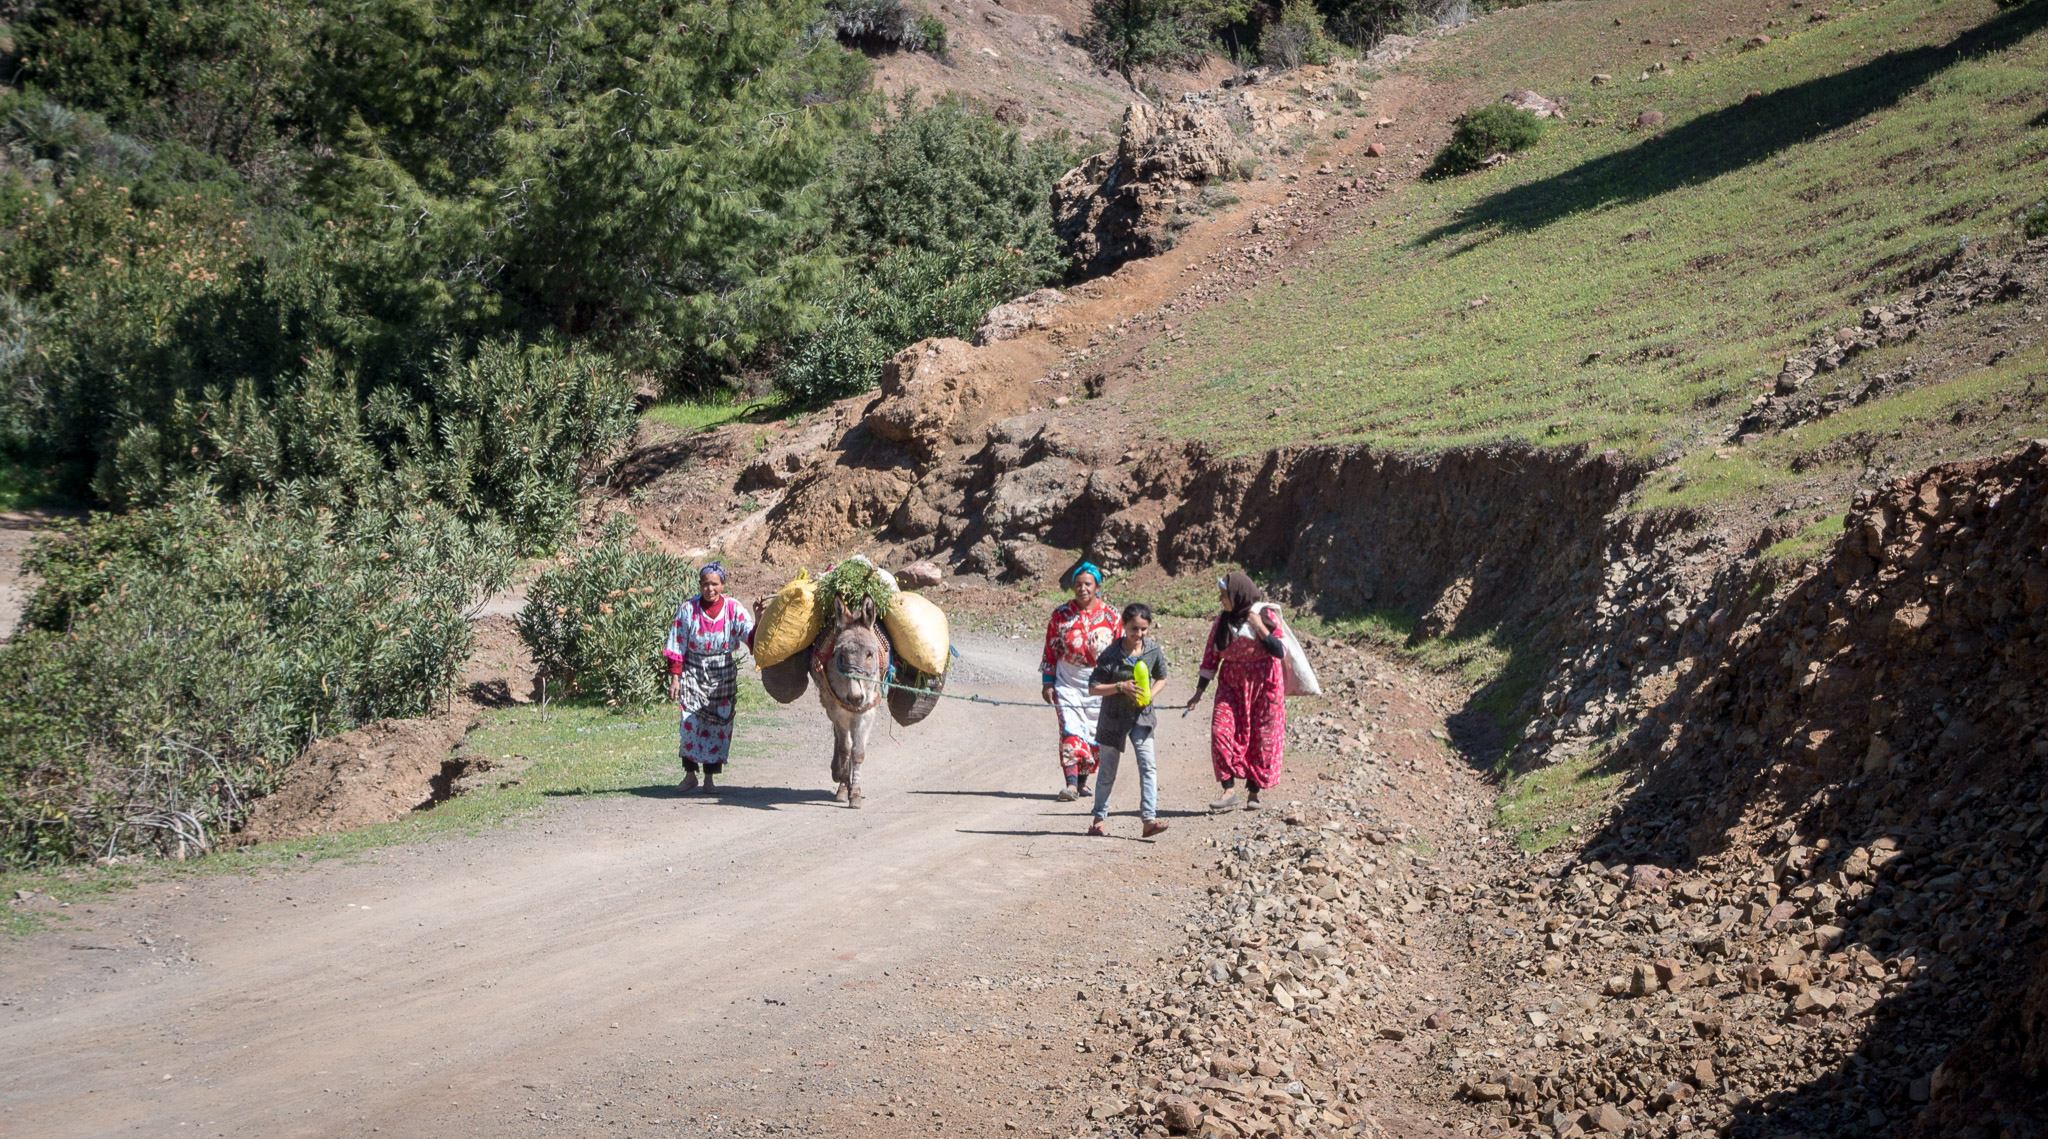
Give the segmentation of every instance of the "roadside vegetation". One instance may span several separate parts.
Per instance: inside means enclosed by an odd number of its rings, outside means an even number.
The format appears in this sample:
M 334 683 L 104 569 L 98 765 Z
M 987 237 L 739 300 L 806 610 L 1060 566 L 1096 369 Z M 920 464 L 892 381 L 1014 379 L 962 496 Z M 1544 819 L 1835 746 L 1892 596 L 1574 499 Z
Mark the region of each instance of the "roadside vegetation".
M 1520 86 L 1570 100 L 1569 119 L 1499 167 L 1399 191 L 1374 210 L 1381 225 L 1341 239 L 1291 276 L 1189 317 L 1162 372 L 1178 389 L 1168 427 L 1242 452 L 1311 438 L 1427 450 L 1506 438 L 1689 458 L 1677 490 L 1654 489 L 1643 504 L 1699 503 L 1792 475 L 1786 463 L 1825 436 L 1890 430 L 1904 407 L 1927 419 L 2021 390 L 2048 370 L 2048 345 L 2018 349 L 1966 382 L 1875 400 L 1805 429 L 1806 437 L 1716 456 L 1719 434 L 1775 376 L 1782 352 L 1861 319 L 1862 307 L 2022 238 L 2048 149 L 2038 78 L 2048 63 L 2048 5 L 1958 0 L 1845 10 L 1823 20 L 1773 5 L 1770 44 L 1744 50 L 1748 26 L 1714 21 L 1710 40 L 1681 13 L 1621 12 L 1622 27 L 1535 5 L 1443 43 L 1426 72 L 1489 99 Z M 2043 432 L 2042 409 L 2006 420 L 2015 437 Z M 1868 365 L 1904 354 L 1888 347 Z
M 1447 23 L 1459 23 L 1486 12 L 1520 6 L 1529 0 L 1091 0 L 1089 22 L 1082 41 L 1099 67 L 1121 74 L 1136 88 L 1146 67 L 1194 67 L 1208 54 L 1219 54 L 1245 67 L 1260 65 L 1281 69 L 1327 63 L 1339 53 L 1366 50 L 1389 34 L 1417 33 Z
M 44 537 L 31 561 L 47 578 L 24 628 L 0 654 L 0 859 L 40 861 L 215 848 L 312 737 L 440 706 L 468 647 L 468 612 L 525 558 L 573 546 L 579 498 L 633 431 L 641 389 L 667 397 L 656 418 L 689 427 L 836 398 L 872 387 L 887 356 L 925 335 L 967 335 L 989 306 L 1064 275 L 1047 217 L 1050 186 L 1075 157 L 1063 134 L 1027 140 L 970 100 L 877 97 L 866 52 L 945 50 L 943 26 L 922 8 L 881 0 L 656 5 L 377 0 L 286 11 L 252 0 L 100 5 L 60 1 L 17 8 L 0 42 L 12 86 L 0 98 L 0 500 L 81 504 L 96 513 Z M 602 542 L 547 580 L 562 620 L 529 622 L 557 682 L 627 708 L 647 701 L 654 683 L 601 620 L 626 586 L 576 568 L 650 558 Z M 673 609 L 687 567 L 678 561 L 626 604 Z
M 492 763 L 476 789 L 394 822 L 325 835 L 242 848 L 222 847 L 208 857 L 184 862 L 126 859 L 90 866 L 0 864 L 0 892 L 12 897 L 20 890 L 56 903 L 86 901 L 99 894 L 169 875 L 240 873 L 355 857 L 401 843 L 474 835 L 541 812 L 558 800 L 623 795 L 666 794 L 674 785 L 674 723 L 670 717 L 622 718 L 596 700 L 575 700 L 536 706 L 488 711 L 464 743 L 464 751 Z M 19 935 L 69 920 L 60 906 L 10 907 L 0 919 L 0 932 Z M 779 710 L 751 678 L 742 680 L 739 699 L 750 723 L 774 723 Z M 739 740 L 734 755 L 743 759 L 766 757 L 768 745 Z

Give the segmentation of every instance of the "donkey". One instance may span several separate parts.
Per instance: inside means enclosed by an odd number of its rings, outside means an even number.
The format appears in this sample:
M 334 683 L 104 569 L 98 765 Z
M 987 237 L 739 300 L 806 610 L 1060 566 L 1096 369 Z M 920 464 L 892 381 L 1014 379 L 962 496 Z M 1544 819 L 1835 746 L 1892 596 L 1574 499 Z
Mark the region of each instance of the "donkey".
M 833 725 L 835 741 L 832 768 L 836 798 L 857 809 L 863 803 L 858 776 L 871 730 L 880 713 L 887 691 L 885 684 L 891 649 L 880 627 L 872 601 L 864 603 L 858 613 L 838 601 L 836 622 L 813 650 L 812 667 L 817 676 L 820 701 Z

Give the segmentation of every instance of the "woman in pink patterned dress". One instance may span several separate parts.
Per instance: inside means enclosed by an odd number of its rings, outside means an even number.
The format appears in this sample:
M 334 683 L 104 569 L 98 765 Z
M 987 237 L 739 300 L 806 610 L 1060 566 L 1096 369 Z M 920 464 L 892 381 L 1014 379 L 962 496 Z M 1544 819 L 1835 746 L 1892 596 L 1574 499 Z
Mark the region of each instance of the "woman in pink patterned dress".
M 663 652 L 669 663 L 669 694 L 682 708 L 679 737 L 679 756 L 686 771 L 678 789 L 685 794 L 698 790 L 701 769 L 703 790 L 716 791 L 715 780 L 730 755 L 737 699 L 737 667 L 734 655 L 743 645 L 750 649 L 756 621 L 738 600 L 724 596 L 725 572 L 715 561 L 700 569 L 700 593 L 684 602 L 672 624 Z
M 1209 805 L 1212 810 L 1230 810 L 1238 805 L 1236 781 L 1243 778 L 1247 785 L 1246 810 L 1260 809 L 1260 792 L 1275 785 L 1281 773 L 1285 734 L 1284 645 L 1281 639 L 1285 631 L 1277 608 L 1264 602 L 1262 591 L 1244 573 L 1233 572 L 1218 581 L 1220 611 L 1213 624 L 1198 675 L 1198 684 L 1187 705 L 1194 708 L 1213 679 L 1218 684 L 1211 729 L 1212 767 L 1225 794 Z
M 1087 780 L 1096 769 L 1096 729 L 1102 698 L 1089 692 L 1089 679 L 1099 654 L 1123 634 L 1117 611 L 1098 597 L 1103 572 L 1085 560 L 1068 571 L 1062 582 L 1073 590 L 1073 600 L 1060 605 L 1049 620 L 1041 665 L 1043 699 L 1058 710 L 1060 739 L 1059 758 L 1066 784 L 1057 797 L 1062 801 L 1075 801 L 1088 793 Z

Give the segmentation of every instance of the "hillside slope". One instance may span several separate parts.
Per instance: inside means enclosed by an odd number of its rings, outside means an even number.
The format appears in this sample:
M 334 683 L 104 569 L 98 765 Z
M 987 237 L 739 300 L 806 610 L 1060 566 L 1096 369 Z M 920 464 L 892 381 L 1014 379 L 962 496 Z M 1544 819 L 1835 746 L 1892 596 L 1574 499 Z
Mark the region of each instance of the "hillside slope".
M 2044 610 L 2039 436 L 2048 435 L 2048 243 L 2021 230 L 2048 154 L 2048 4 L 1902 0 L 1835 12 L 1743 1 L 1674 7 L 1616 1 L 1533 5 L 1493 15 L 1372 76 L 1293 75 L 1272 86 L 1314 110 L 1253 181 L 1176 188 L 1211 206 L 1165 252 L 1084 284 L 1012 340 L 915 345 L 878 392 L 784 428 L 736 427 L 676 443 L 701 465 L 640 470 L 638 512 L 672 544 L 716 546 L 766 578 L 858 547 L 887 558 L 927 557 L 1033 601 L 1078 552 L 1111 569 L 1110 593 L 1198 609 L 1213 565 L 1237 562 L 1264 576 L 1315 638 L 1372 639 L 1466 672 L 1469 694 L 1447 723 L 1450 749 L 1500 782 L 1499 847 L 1397 908 L 1422 943 L 1469 948 L 1470 962 L 1372 1015 L 1432 1066 L 1432 1105 L 1464 1131 L 1963 1134 L 1990 1122 L 2024 1135 L 2040 1071 L 2038 995 L 2048 912 L 2036 729 L 2048 683 L 2030 657 Z M 1294 983 L 1325 974 L 1292 925 L 1234 933 L 1211 922 L 1193 951 L 1225 960 L 1234 1037 L 1255 1050 L 1346 1049 L 1353 1026 L 1294 1015 L 1265 987 L 1283 957 Z M 1301 792 L 1345 841 L 1386 833 L 1370 806 L 1383 749 L 1370 696 L 1354 684 L 1304 708 L 1298 747 L 1353 765 L 1341 787 Z M 1484 172 L 1442 183 L 1418 177 L 1460 112 L 1524 87 L 1570 103 L 1538 147 Z M 1225 1104 L 1250 1135 L 1289 1117 L 1200 1052 L 1201 1037 L 1147 1038 L 1151 1084 Z M 1124 1118 L 1164 1121 L 1159 1099 L 1140 1097 Z M 1386 906 L 1342 894 L 1346 911 L 1393 920 Z

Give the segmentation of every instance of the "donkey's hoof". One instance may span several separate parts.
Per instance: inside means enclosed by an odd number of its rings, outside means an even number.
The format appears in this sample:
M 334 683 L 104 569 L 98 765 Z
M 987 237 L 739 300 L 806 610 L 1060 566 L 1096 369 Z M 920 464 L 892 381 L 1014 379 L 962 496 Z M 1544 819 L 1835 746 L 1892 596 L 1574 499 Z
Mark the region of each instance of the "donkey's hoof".
M 847 785 L 843 783 L 835 784 L 835 789 L 833 797 L 836 801 L 845 802 L 848 797 L 848 790 Z
M 863 795 L 857 790 L 850 790 L 847 800 L 849 808 L 860 808 L 863 803 Z

